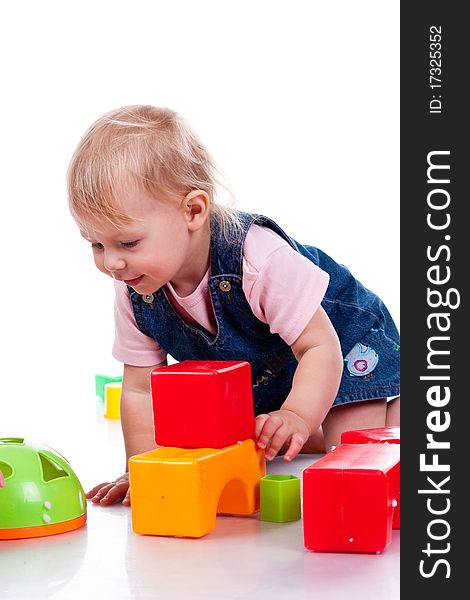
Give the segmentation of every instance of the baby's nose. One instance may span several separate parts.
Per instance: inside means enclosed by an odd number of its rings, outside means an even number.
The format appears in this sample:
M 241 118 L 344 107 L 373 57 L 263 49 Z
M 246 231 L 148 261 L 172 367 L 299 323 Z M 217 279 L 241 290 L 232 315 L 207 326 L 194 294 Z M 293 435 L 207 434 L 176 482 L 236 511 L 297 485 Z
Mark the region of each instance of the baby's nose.
M 121 271 L 126 268 L 126 263 L 123 258 L 113 253 L 106 253 L 104 259 L 104 265 L 106 269 L 110 272 L 114 272 Z

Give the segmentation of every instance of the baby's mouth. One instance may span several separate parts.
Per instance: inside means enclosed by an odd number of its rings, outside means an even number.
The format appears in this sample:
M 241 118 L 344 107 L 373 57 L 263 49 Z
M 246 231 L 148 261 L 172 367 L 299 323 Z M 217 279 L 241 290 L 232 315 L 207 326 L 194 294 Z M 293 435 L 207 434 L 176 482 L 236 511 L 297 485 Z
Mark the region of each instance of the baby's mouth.
M 133 285 L 137 285 L 143 279 L 144 275 L 142 275 L 138 277 L 133 279 L 125 280 L 124 281 L 126 284 L 131 286 Z

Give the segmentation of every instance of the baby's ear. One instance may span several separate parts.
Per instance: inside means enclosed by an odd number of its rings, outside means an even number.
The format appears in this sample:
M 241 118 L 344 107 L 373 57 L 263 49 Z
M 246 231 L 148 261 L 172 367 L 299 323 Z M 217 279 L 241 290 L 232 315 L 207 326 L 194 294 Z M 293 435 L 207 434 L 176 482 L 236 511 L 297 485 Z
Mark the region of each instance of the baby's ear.
M 194 190 L 185 197 L 184 202 L 185 210 L 191 230 L 197 230 L 203 225 L 209 216 L 210 200 L 207 193 L 202 190 Z

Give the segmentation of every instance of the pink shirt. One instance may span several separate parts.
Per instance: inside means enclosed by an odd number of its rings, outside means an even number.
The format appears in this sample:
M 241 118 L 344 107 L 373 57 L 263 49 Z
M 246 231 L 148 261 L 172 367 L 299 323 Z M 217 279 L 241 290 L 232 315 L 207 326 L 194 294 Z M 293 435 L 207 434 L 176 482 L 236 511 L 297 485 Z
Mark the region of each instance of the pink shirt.
M 296 341 L 318 308 L 326 291 L 329 280 L 329 275 L 292 248 L 289 244 L 269 228 L 253 225 L 248 232 L 244 243 L 242 289 L 255 316 L 270 327 L 271 333 L 277 333 L 290 346 Z M 118 361 L 135 366 L 152 366 L 165 361 L 166 353 L 157 342 L 139 330 L 136 323 L 126 283 L 115 280 L 115 337 L 112 354 Z M 170 283 L 164 287 L 169 299 L 179 314 L 188 322 L 199 324 L 214 335 L 216 328 L 207 282 L 210 276 L 209 270 L 191 295 L 183 297 L 178 296 Z

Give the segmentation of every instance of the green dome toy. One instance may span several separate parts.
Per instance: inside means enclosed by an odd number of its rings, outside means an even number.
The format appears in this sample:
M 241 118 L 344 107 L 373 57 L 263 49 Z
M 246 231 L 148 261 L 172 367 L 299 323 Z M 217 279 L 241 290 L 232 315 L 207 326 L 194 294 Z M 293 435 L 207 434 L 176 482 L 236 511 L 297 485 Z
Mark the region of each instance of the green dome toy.
M 86 522 L 86 500 L 82 486 L 67 460 L 53 449 L 40 443 L 28 442 L 23 438 L 0 438 L 0 471 L 3 475 L 4 487 L 0 487 L 0 539 L 16 539 L 52 535 L 69 531 L 83 526 Z

